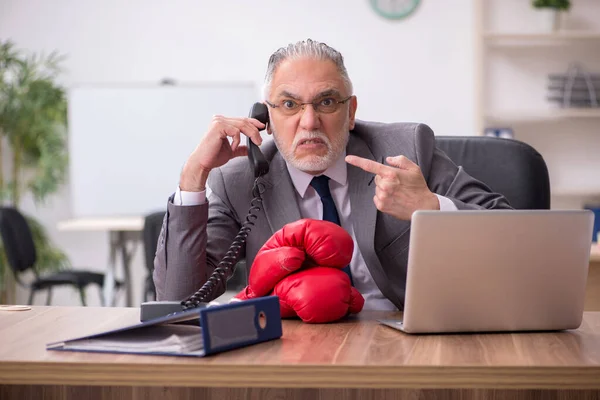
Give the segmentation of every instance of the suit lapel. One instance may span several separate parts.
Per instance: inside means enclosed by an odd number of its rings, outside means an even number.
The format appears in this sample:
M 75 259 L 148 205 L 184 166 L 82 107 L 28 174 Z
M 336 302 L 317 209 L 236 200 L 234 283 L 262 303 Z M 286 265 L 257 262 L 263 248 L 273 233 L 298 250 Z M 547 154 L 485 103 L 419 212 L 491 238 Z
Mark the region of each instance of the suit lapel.
M 366 252 L 372 253 L 375 230 L 375 225 L 377 210 L 372 200 L 375 194 L 375 183 L 370 181 L 374 178 L 374 175 L 359 168 L 348 164 L 348 189 L 351 205 L 353 226 L 359 247 L 363 256 Z M 374 160 L 374 157 L 370 150 L 362 140 L 355 138 L 351 133 L 347 148 L 347 154 Z
M 265 186 L 265 190 L 263 194 L 263 208 L 270 227 L 273 233 L 277 231 L 287 224 L 294 221 L 301 219 L 301 216 L 296 196 L 296 190 L 291 181 L 285 162 L 279 152 L 273 158 L 269 167 L 270 172 L 264 177 L 260 179 Z
M 375 251 L 375 230 L 378 211 L 373 201 L 376 186 L 373 180 L 375 175 L 348 164 L 348 172 L 349 194 L 351 205 L 351 211 L 354 231 L 357 243 L 366 265 L 378 287 L 386 297 L 391 298 L 391 288 L 387 281 L 386 275 L 379 259 Z M 353 155 L 380 162 L 382 160 L 376 160 L 366 143 L 351 133 L 347 148 L 347 155 Z

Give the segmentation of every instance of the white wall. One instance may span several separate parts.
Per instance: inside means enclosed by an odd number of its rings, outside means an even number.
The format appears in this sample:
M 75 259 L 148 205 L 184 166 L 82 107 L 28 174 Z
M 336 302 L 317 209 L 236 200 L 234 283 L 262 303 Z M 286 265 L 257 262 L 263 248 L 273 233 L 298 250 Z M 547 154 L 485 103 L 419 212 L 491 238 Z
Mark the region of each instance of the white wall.
M 303 1 L 235 0 L 212 1 L 190 0 L 163 1 L 153 0 L 0 0 L 0 38 L 14 40 L 21 48 L 37 51 L 58 51 L 67 55 L 65 84 L 155 82 L 164 77 L 171 77 L 181 82 L 216 81 L 254 81 L 261 84 L 269 55 L 279 47 L 308 37 L 328 43 L 343 53 L 359 100 L 358 118 L 385 121 L 425 121 L 439 134 L 474 134 L 473 85 L 473 0 L 452 0 L 452 5 L 440 1 L 424 0 L 416 13 L 407 20 L 396 22 L 384 20 L 372 11 L 367 0 L 307 0 Z M 45 223 L 55 242 L 67 252 L 74 264 L 102 270 L 108 258 L 107 235 L 102 233 L 68 233 L 56 231 L 56 223 L 71 216 L 68 185 L 45 206 L 37 209 L 29 202 L 24 205 L 25 210 L 36 214 Z M 136 291 L 133 299 L 141 299 L 140 288 L 144 270 L 141 250 L 134 259 Z M 54 304 L 78 304 L 70 291 L 55 295 Z M 89 293 L 90 300 L 96 300 L 95 293 Z M 21 292 L 18 299 L 25 301 Z

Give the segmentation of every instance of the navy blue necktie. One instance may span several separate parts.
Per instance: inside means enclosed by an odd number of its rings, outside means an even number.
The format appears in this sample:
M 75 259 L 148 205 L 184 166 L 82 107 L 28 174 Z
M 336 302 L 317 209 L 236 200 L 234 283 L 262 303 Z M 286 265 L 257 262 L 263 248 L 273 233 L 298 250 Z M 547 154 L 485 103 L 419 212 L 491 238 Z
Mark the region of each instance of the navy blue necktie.
M 330 178 L 324 175 L 313 177 L 313 178 L 310 184 L 316 191 L 320 197 L 323 207 L 323 219 L 334 223 L 341 226 L 339 216 L 329 188 L 329 180 Z M 351 282 L 353 284 L 350 266 L 343 267 L 343 271 L 348 274 Z

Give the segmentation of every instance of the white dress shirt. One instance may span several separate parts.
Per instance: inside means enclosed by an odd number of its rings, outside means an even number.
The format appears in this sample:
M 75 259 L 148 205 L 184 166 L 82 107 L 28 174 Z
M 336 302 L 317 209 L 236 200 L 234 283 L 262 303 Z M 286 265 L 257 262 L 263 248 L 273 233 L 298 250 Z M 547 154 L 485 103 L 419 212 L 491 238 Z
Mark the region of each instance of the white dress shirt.
M 375 283 L 366 265 L 356 242 L 352 220 L 350 200 L 348 194 L 347 167 L 345 153 L 330 167 L 323 174 L 330 178 L 329 184 L 331 193 L 338 212 L 342 227 L 350 234 L 354 242 L 354 250 L 350 265 L 354 286 L 363 296 L 365 300 L 364 310 L 391 310 L 396 311 L 397 307 L 382 294 Z M 313 176 L 297 169 L 286 162 L 289 173 L 296 190 L 296 195 L 300 209 L 300 213 L 303 218 L 322 219 L 323 211 L 322 203 L 318 194 L 310 184 Z M 206 192 L 183 192 L 178 187 L 173 201 L 174 205 L 186 206 L 203 204 L 206 200 Z M 436 194 L 440 205 L 440 210 L 447 211 L 454 211 L 458 209 L 451 200 L 443 196 Z

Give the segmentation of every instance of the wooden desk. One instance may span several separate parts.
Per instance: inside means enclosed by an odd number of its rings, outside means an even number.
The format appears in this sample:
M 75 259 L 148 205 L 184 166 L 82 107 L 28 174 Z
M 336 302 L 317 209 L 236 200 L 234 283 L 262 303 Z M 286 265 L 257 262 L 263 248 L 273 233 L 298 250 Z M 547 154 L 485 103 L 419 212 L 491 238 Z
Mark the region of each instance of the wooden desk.
M 340 398 L 348 396 L 357 399 L 434 397 L 438 399 L 499 398 L 508 395 L 515 399 L 561 394 L 559 398 L 597 398 L 600 394 L 600 313 L 586 313 L 582 327 L 569 332 L 473 335 L 407 335 L 376 323 L 375 318 L 388 317 L 390 313 L 364 312 L 357 318 L 334 324 L 310 325 L 295 321 L 284 321 L 283 339 L 203 358 L 166 357 L 46 351 L 44 344 L 137 322 L 139 310 L 134 308 L 35 307 L 31 312 L 0 312 L 0 399 L 147 399 L 151 398 L 174 399 L 221 399 L 225 398 L 268 399 Z

